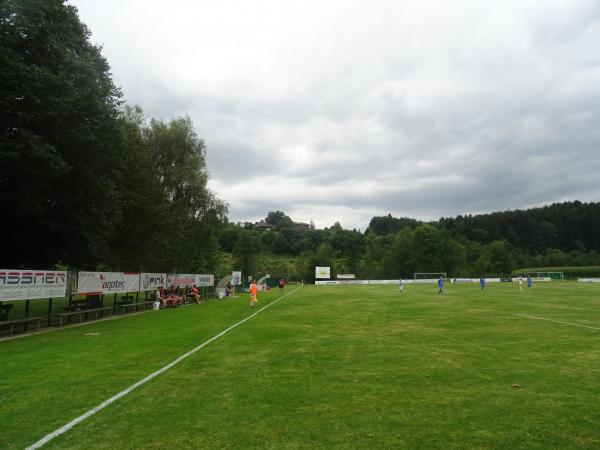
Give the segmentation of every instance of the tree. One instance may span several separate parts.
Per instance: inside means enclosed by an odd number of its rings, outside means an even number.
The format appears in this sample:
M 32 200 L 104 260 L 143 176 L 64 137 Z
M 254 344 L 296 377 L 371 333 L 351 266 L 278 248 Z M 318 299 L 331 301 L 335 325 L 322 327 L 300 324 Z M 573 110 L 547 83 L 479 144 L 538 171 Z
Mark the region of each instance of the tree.
M 168 241 L 163 237 L 169 233 L 168 220 L 168 204 L 158 179 L 155 175 L 152 153 L 143 136 L 144 115 L 140 107 L 125 107 L 120 122 L 123 149 L 121 157 L 119 184 L 121 195 L 121 213 L 115 226 L 114 246 L 117 250 L 113 261 L 113 266 L 122 270 L 168 270 L 171 268 L 164 265 L 164 255 L 169 253 Z
M 289 245 L 288 241 L 283 233 L 279 232 L 276 237 L 272 244 L 272 249 L 273 253 L 281 255 L 284 254 L 288 253 L 289 249 Z
M 416 266 L 416 271 L 423 272 L 437 272 L 443 269 L 441 262 L 443 252 L 442 237 L 438 228 L 428 224 L 423 224 L 414 229 L 414 247 L 418 250 L 415 253 Z
M 396 277 L 400 276 L 404 278 L 410 277 L 414 272 L 418 270 L 418 250 L 415 243 L 415 231 L 409 228 L 405 228 L 396 233 L 392 248 L 389 257 L 389 269 L 386 271 L 388 276 Z
M 496 240 L 486 246 L 483 253 L 478 260 L 476 268 L 483 274 L 491 274 L 498 275 L 511 273 L 515 266 L 515 260 L 511 246 L 506 241 Z
M 269 212 L 266 218 L 265 217 L 265 222 L 272 225 L 276 228 L 281 228 L 280 224 L 284 226 L 287 225 L 292 225 L 293 222 L 284 212 L 278 211 L 274 212 Z
M 60 260 L 83 267 L 93 267 L 99 260 L 110 259 L 113 253 L 114 224 L 120 213 L 117 169 L 119 165 L 119 142 L 118 109 L 120 94 L 111 79 L 108 64 L 97 47 L 90 43 L 88 29 L 79 21 L 76 9 L 57 0 L 37 0 L 23 1 L 5 0 L 0 5 L 0 63 L 2 81 L 0 91 L 0 201 L 11 213 L 1 215 L 0 224 L 3 234 L 0 248 L 5 264 L 14 266 L 51 267 Z
M 197 136 L 190 118 L 186 117 L 173 120 L 167 123 L 159 120 L 152 120 L 149 127 L 144 129 L 143 136 L 152 153 L 155 180 L 161 187 L 168 211 L 167 220 L 167 230 L 164 235 L 164 241 L 168 248 L 163 257 L 168 270 L 196 270 L 211 267 L 211 253 L 216 252 L 220 225 L 224 224 L 227 207 L 207 188 L 208 176 L 205 160 L 205 143 Z
M 255 275 L 254 272 L 256 268 L 257 258 L 260 247 L 260 240 L 254 231 L 245 230 L 247 231 L 242 232 L 238 241 L 234 249 L 234 268 L 241 270 L 243 275 Z

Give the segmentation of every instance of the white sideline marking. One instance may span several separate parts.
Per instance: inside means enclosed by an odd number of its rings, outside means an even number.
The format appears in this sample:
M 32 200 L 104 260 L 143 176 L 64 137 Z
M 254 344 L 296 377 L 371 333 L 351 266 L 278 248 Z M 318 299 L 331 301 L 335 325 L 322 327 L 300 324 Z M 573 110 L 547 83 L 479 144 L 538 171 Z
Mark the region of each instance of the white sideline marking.
M 546 318 L 534 316 L 523 314 L 516 314 L 516 316 L 521 317 L 533 319 L 541 320 L 558 323 L 567 325 L 574 326 L 591 329 L 595 330 L 600 331 L 600 328 L 569 322 Z
M 302 285 L 292 291 L 287 293 L 265 306 L 261 308 L 254 313 L 231 326 L 184 354 L 165 366 L 120 392 L 78 417 L 26 448 L 26 450 L 38 449 L 50 441 L 66 432 L 89 417 L 100 411 L 137 388 L 161 374 L 204 347 L 238 326 L 249 320 L 261 312 L 302 287 Z

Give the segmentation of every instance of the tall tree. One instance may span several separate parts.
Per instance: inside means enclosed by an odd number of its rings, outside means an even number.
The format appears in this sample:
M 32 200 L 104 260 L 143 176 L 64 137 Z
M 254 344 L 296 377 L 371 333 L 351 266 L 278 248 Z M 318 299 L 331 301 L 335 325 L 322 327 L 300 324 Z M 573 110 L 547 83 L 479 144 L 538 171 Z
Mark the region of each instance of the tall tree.
M 211 267 L 212 255 L 218 248 L 219 228 L 224 221 L 227 208 L 207 187 L 208 177 L 205 158 L 205 143 L 197 136 L 190 118 L 186 117 L 173 120 L 167 123 L 159 120 L 151 120 L 149 127 L 144 129 L 144 138 L 151 151 L 154 167 L 154 175 L 162 190 L 162 194 L 166 201 L 167 209 L 166 219 L 167 225 L 162 243 L 168 248 L 163 255 L 165 270 L 179 271 L 190 270 L 199 270 Z
M 40 0 L 18 1 L 8 0 L 0 3 L 0 154 L 0 202 L 7 209 L 0 217 L 0 227 L 3 232 L 0 249 L 5 264 L 16 266 L 49 267 L 60 260 L 84 267 L 111 256 L 115 217 L 120 214 L 116 171 L 119 165 L 118 142 L 119 136 L 117 120 L 120 95 L 111 78 L 108 64 L 97 47 L 90 43 L 88 29 L 79 21 L 76 9 L 58 0 Z

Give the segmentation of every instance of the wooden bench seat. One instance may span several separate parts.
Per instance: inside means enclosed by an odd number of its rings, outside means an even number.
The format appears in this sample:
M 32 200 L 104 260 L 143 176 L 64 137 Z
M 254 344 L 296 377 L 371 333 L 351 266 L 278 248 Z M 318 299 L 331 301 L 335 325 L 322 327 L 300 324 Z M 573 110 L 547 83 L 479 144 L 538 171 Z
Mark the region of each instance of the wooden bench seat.
M 63 323 L 63 319 L 68 319 L 73 316 L 79 316 L 79 321 L 81 322 L 83 317 L 85 316 L 84 320 L 87 320 L 89 314 L 94 314 L 95 319 L 97 319 L 99 314 L 101 318 L 104 312 L 113 312 L 113 307 L 102 307 L 104 308 L 84 309 L 76 311 L 66 312 L 59 314 L 55 315 L 59 320 L 59 324 L 61 327 Z
M 120 296 L 120 302 L 117 303 L 118 306 L 127 305 L 133 304 L 134 300 L 135 297 L 130 295 Z
M 138 307 L 139 306 L 143 306 L 145 310 L 152 306 L 154 302 L 152 301 L 148 301 L 146 302 L 132 303 L 116 305 L 121 309 L 122 314 L 123 313 L 127 313 L 130 308 L 136 311 L 137 311 Z
M 23 325 L 24 329 L 30 323 L 36 324 L 36 329 L 39 329 L 40 324 L 43 319 L 42 317 L 35 317 L 31 318 L 27 318 L 0 322 L 0 327 L 9 327 L 9 334 L 11 337 L 14 333 L 15 325 Z

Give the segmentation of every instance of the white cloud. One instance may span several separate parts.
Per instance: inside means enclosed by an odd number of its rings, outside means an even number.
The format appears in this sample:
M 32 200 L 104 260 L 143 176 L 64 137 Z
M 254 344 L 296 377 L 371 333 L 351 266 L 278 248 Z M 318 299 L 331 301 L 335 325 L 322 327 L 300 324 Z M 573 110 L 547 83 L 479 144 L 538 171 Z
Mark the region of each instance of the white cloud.
M 314 1 L 296 2 L 227 0 L 220 2 L 144 2 L 76 0 L 82 20 L 91 27 L 94 41 L 101 44 L 128 101 L 140 104 L 148 115 L 167 119 L 188 113 L 207 144 L 211 186 L 229 204 L 231 220 L 260 219 L 270 210 L 281 209 L 300 222 L 313 219 L 318 226 L 328 226 L 338 221 L 345 227 L 365 228 L 371 216 L 387 214 L 432 219 L 444 216 L 521 207 L 569 199 L 598 200 L 600 92 L 600 8 L 595 1 L 512 1 L 491 3 L 476 1 Z

